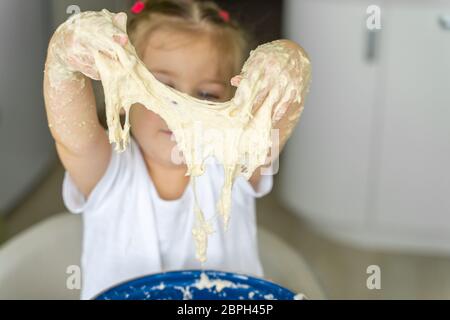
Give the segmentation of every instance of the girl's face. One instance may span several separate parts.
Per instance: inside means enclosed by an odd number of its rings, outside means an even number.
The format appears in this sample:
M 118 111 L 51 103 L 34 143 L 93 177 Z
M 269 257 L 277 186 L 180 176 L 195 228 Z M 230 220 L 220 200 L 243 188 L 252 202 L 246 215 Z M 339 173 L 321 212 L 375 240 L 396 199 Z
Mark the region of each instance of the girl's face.
M 189 34 L 184 32 L 177 32 L 160 29 L 151 33 L 144 49 L 143 61 L 155 77 L 161 82 L 191 96 L 201 99 L 221 102 L 230 100 L 234 94 L 234 90 L 228 81 L 233 77 L 232 70 L 221 65 L 221 56 L 208 34 L 204 33 Z M 137 103 L 131 109 L 130 119 L 133 137 L 139 145 L 145 157 L 166 166 L 180 166 L 176 157 L 174 162 L 172 155 L 178 155 L 178 149 L 176 149 L 176 143 L 166 123 L 160 116 Z

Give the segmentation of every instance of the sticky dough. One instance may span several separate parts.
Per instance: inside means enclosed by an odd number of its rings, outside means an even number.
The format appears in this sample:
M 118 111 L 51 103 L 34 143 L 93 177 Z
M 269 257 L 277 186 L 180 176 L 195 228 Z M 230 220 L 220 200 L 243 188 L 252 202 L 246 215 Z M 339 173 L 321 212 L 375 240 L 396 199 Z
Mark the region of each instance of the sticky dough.
M 136 103 L 140 103 L 163 118 L 174 135 L 179 149 L 182 153 L 195 190 L 195 178 L 203 174 L 205 170 L 204 161 L 213 155 L 224 168 L 224 182 L 217 208 L 218 213 L 223 217 L 225 231 L 229 223 L 232 185 L 235 179 L 240 175 L 248 179 L 258 167 L 265 164 L 272 144 L 272 131 L 275 121 L 281 117 L 287 106 L 296 103 L 298 110 L 290 120 L 291 128 L 297 122 L 303 109 L 303 98 L 309 85 L 310 73 L 310 62 L 302 48 L 286 40 L 280 40 L 265 44 L 252 51 L 242 70 L 242 79 L 234 97 L 230 102 L 218 103 L 199 100 L 171 88 L 157 81 L 137 55 L 135 48 L 129 43 L 123 47 L 113 40 L 113 35 L 126 34 L 126 23 L 117 23 L 116 15 L 104 9 L 100 12 L 85 12 L 70 18 L 67 22 L 60 26 L 57 32 L 73 32 L 75 39 L 84 39 L 80 52 L 92 54 L 104 88 L 109 141 L 114 144 L 117 151 L 123 151 L 129 143 L 129 117 L 130 107 Z M 195 201 L 196 224 L 192 232 L 196 243 L 197 258 L 202 262 L 206 261 L 207 237 L 213 232 L 211 223 L 205 219 L 197 201 Z M 67 76 L 67 72 L 52 71 L 49 77 L 51 85 L 56 86 L 58 81 Z M 256 111 L 252 109 L 264 91 L 268 89 L 268 95 L 264 102 Z M 121 109 L 125 110 L 126 118 L 124 128 L 121 125 L 119 116 Z M 113 59 L 108 58 L 99 51 L 100 47 L 103 52 L 107 52 Z

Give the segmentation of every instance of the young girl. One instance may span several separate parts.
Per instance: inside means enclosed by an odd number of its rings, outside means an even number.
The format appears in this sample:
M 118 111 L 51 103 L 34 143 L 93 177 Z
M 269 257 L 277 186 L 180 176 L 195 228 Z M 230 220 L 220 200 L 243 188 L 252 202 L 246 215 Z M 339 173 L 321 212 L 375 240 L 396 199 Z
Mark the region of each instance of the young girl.
M 66 171 L 63 187 L 63 199 L 70 212 L 83 214 L 82 299 L 92 298 L 109 287 L 129 279 L 162 271 L 205 268 L 249 274 L 262 277 L 263 271 L 259 257 L 256 233 L 255 198 L 262 197 L 272 190 L 272 176 L 255 172 L 249 181 L 239 176 L 233 186 L 230 224 L 226 233 L 219 219 L 211 220 L 214 232 L 208 239 L 207 261 L 202 264 L 197 260 L 191 231 L 194 224 L 194 195 L 184 164 L 174 163 L 171 156 L 176 144 L 166 123 L 158 115 L 138 104 L 132 107 L 130 117 L 132 140 L 124 153 L 113 152 L 107 134 L 97 118 L 96 104 L 90 79 L 99 79 L 92 57 L 72 54 L 70 37 L 62 39 L 56 32 L 49 44 L 44 89 L 49 126 L 55 140 L 57 151 Z M 144 2 L 146 7 L 138 9 L 128 26 L 128 38 L 122 35 L 114 38 L 120 45 L 132 41 L 141 59 L 159 81 L 180 91 L 204 100 L 227 101 L 233 97 L 234 89 L 229 80 L 236 86 L 239 82 L 238 74 L 248 54 L 248 38 L 227 13 L 212 2 L 161 0 Z M 205 174 L 196 179 L 197 198 L 207 220 L 215 216 L 215 208 L 224 179 L 223 169 L 209 160 Z M 53 67 L 68 75 L 55 86 L 50 84 L 48 73 Z M 116 15 L 117 24 L 124 24 L 124 16 Z

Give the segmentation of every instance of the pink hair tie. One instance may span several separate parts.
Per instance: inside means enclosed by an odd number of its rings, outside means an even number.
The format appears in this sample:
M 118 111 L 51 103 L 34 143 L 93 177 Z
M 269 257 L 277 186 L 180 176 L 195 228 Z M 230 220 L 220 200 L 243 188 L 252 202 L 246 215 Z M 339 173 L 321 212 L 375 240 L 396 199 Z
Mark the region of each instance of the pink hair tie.
M 136 1 L 133 6 L 132 5 L 131 12 L 134 14 L 138 14 L 143 11 L 145 7 L 145 3 L 141 1 Z
M 220 10 L 219 12 L 219 16 L 223 19 L 223 21 L 228 23 L 230 20 L 230 15 L 228 11 L 224 10 Z

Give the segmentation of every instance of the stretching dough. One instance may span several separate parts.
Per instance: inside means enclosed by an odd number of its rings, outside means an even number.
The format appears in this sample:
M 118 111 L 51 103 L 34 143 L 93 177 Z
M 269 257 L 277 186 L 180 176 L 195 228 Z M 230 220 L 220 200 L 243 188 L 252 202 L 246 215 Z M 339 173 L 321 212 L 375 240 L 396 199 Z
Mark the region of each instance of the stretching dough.
M 217 205 L 218 213 L 223 217 L 225 231 L 228 225 L 231 200 L 231 191 L 234 180 L 240 175 L 248 179 L 257 168 L 265 164 L 272 144 L 272 128 L 290 105 L 295 105 L 299 108 L 289 119 L 289 133 L 297 122 L 303 109 L 303 99 L 308 91 L 311 70 L 309 60 L 303 49 L 287 40 L 280 40 L 262 45 L 252 52 L 241 73 L 242 79 L 234 97 L 230 102 L 218 103 L 199 100 L 175 90 L 157 81 L 137 55 L 135 49 L 130 43 L 122 46 L 113 40 L 113 36 L 126 34 L 126 21 L 118 19 L 116 15 L 104 9 L 100 12 L 86 12 L 73 16 L 58 28 L 57 32 L 70 32 L 85 45 L 78 48 L 80 54 L 89 54 L 95 58 L 95 64 L 104 87 L 108 128 L 110 142 L 115 144 L 116 150 L 123 151 L 129 143 L 129 111 L 133 104 L 140 103 L 163 118 L 173 133 L 188 169 L 187 173 L 191 178 L 195 190 L 195 177 L 202 175 L 205 169 L 204 162 L 208 157 L 213 156 L 223 165 L 225 177 L 220 199 Z M 197 258 L 202 262 L 206 261 L 207 237 L 213 232 L 211 223 L 204 219 L 204 215 L 195 200 L 196 225 L 193 230 L 193 235 L 196 242 Z M 55 68 L 49 72 L 50 83 L 54 88 L 68 73 Z M 121 126 L 119 115 L 122 107 L 126 115 L 125 126 Z M 251 110 L 258 102 L 265 101 L 256 109 Z M 263 100 L 263 93 L 268 93 L 267 98 Z M 110 57 L 105 56 L 100 50 L 107 53 Z

